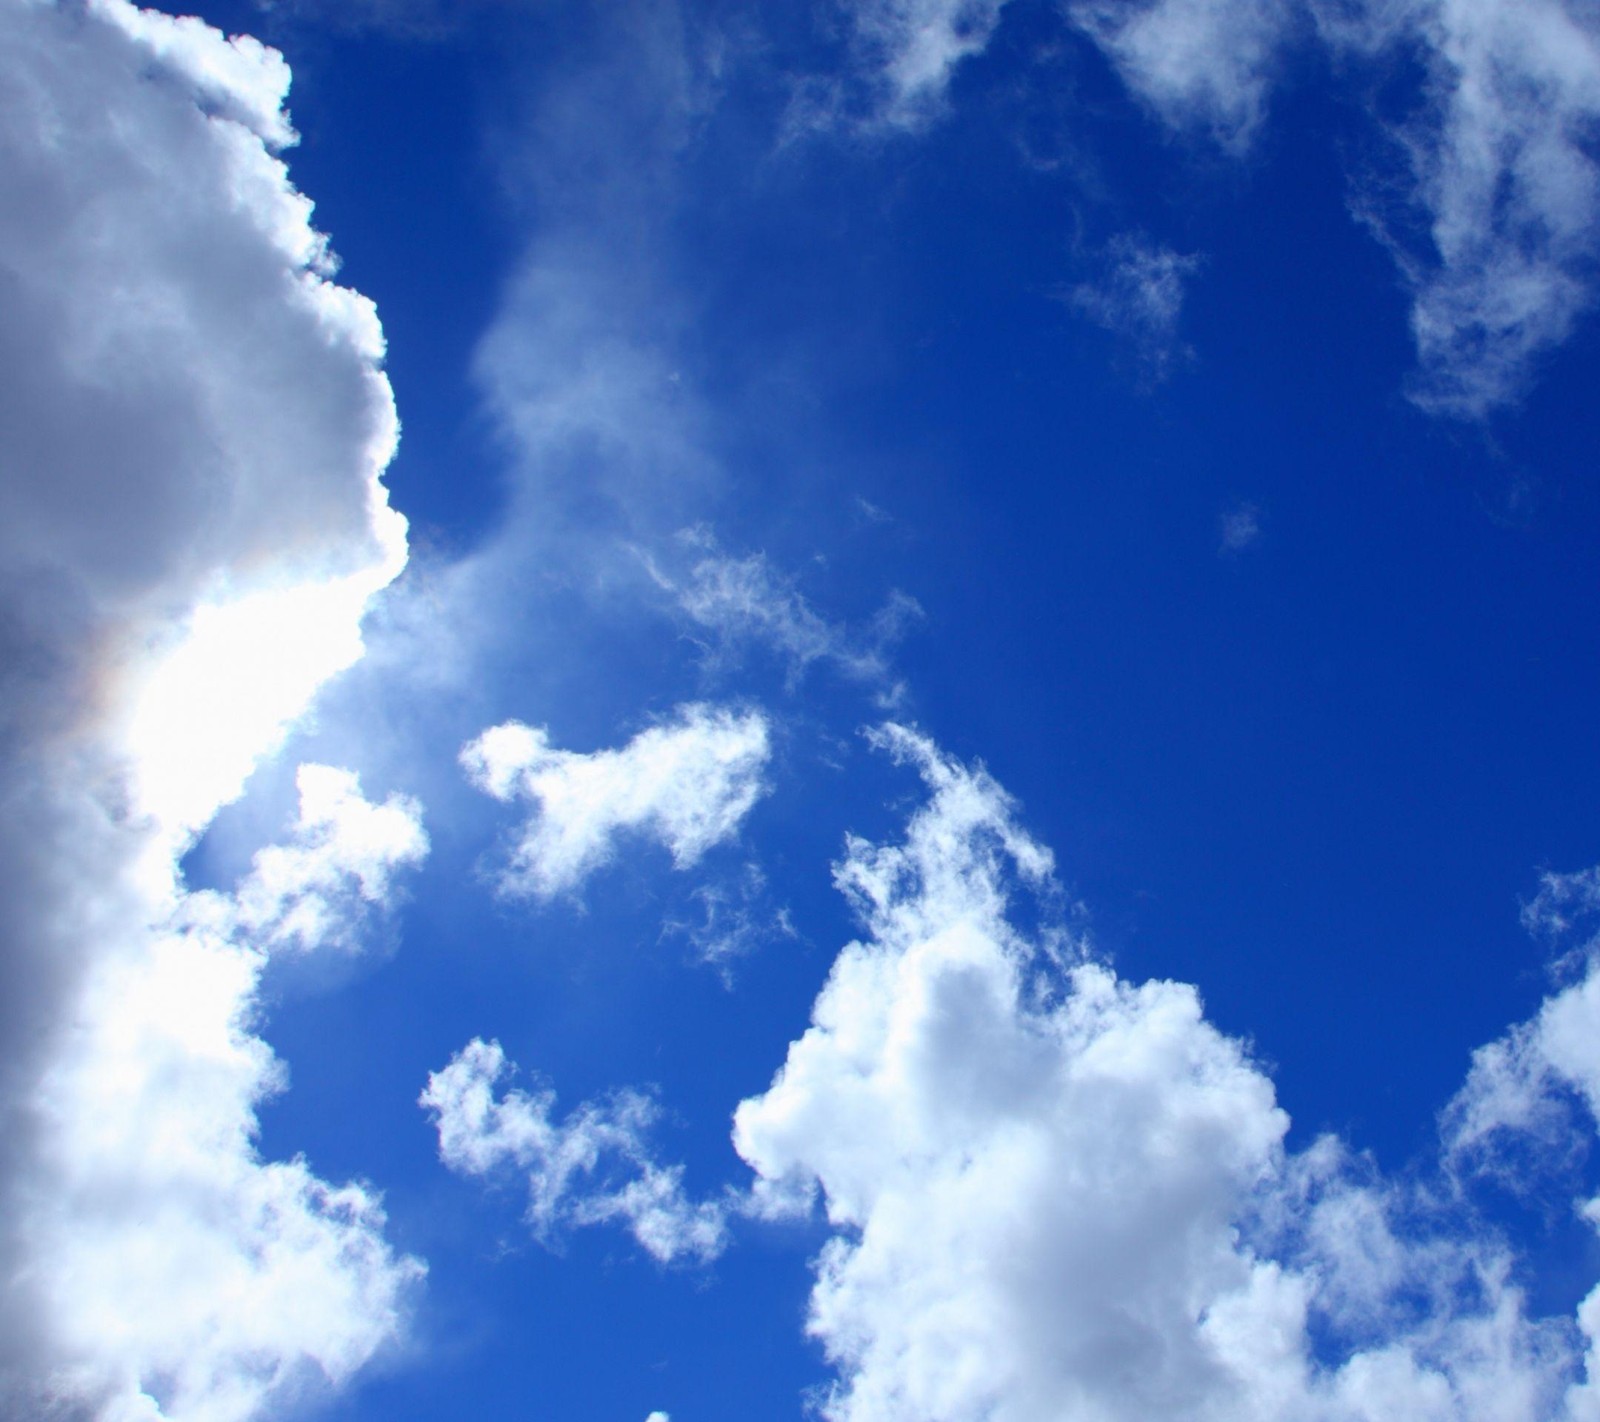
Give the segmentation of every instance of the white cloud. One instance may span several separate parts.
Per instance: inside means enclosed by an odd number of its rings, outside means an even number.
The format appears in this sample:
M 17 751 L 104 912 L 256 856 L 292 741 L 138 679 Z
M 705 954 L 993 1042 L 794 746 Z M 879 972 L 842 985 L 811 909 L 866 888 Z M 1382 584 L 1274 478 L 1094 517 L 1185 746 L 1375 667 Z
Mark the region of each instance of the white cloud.
M 1153 380 L 1163 379 L 1174 362 L 1189 354 L 1177 336 L 1186 284 L 1200 266 L 1200 257 L 1176 253 L 1135 234 L 1121 234 L 1108 245 L 1105 271 L 1096 282 L 1078 284 L 1065 294 L 1068 303 L 1106 330 L 1129 342 Z
M 917 764 L 932 793 L 896 847 L 851 840 L 835 877 L 858 906 L 868 937 L 845 947 L 773 1086 L 737 1110 L 734 1144 L 758 1175 L 753 1199 L 770 1213 L 804 1212 L 819 1192 L 833 1233 L 817 1260 L 808 1326 L 840 1373 L 821 1411 L 843 1422 L 922 1418 L 1027 1422 L 1065 1416 L 1347 1422 L 1393 1418 L 1526 1420 L 1592 1416 L 1580 1389 L 1580 1329 L 1573 1319 L 1529 1320 L 1506 1247 L 1465 1205 L 1387 1181 L 1331 1138 L 1293 1156 L 1282 1145 L 1288 1120 L 1246 1048 L 1207 1024 L 1195 989 L 1173 982 L 1130 983 L 1058 939 L 1035 942 L 1013 924 L 1009 903 L 1019 885 L 1049 889 L 1051 860 L 1016 824 L 1013 805 L 989 776 L 947 759 L 916 733 L 890 727 L 881 742 Z
M 584 1103 L 560 1122 L 554 1121 L 555 1092 L 509 1089 L 496 1097 L 496 1085 L 510 1070 L 500 1044 L 475 1039 L 438 1072 L 432 1073 L 419 1101 L 436 1120 L 441 1161 L 460 1174 L 487 1178 L 512 1171 L 525 1175 L 528 1194 L 527 1221 L 538 1237 L 549 1243 L 566 1227 L 604 1223 L 623 1223 L 647 1252 L 663 1264 L 686 1258 L 708 1261 L 720 1254 L 726 1243 L 725 1209 L 715 1202 L 691 1202 L 682 1190 L 683 1167 L 659 1165 L 648 1148 L 647 1133 L 659 1114 L 652 1099 L 634 1091 L 620 1091 L 603 1103 Z
M 248 1418 L 317 1378 L 340 1382 L 394 1336 L 419 1263 L 396 1257 L 384 1241 L 379 1198 L 363 1184 L 332 1186 L 316 1177 L 303 1159 L 264 1163 L 254 1147 L 257 1105 L 286 1086 L 284 1067 L 257 1033 L 257 986 L 271 949 L 284 943 L 303 953 L 329 942 L 347 946 L 397 867 L 418 862 L 427 848 L 413 806 L 399 799 L 373 806 L 346 772 L 303 766 L 300 817 L 290 844 L 263 849 L 237 895 L 178 894 L 165 921 L 106 950 L 90 970 L 56 1056 L 38 1088 L 36 1112 L 47 1133 L 17 1223 L 38 1253 L 35 1286 L 53 1321 L 58 1359 L 50 1386 L 66 1399 L 98 1400 L 104 1416 L 163 1416 L 209 1422 Z
M 1424 409 L 1477 418 L 1523 393 L 1537 357 L 1566 339 L 1579 313 L 1591 303 L 1589 272 L 1600 228 L 1600 179 L 1589 138 L 1600 115 L 1600 20 L 1592 7 L 1545 0 L 1442 0 L 1423 9 L 1418 29 L 1429 44 L 1434 102 L 1399 134 L 1410 156 L 1415 201 L 1429 226 L 1429 245 L 1422 251 L 1398 237 L 1400 226 L 1370 202 L 1365 211 L 1393 250 L 1414 290 L 1411 324 L 1422 370 L 1412 396 Z
M 1067 0 L 1068 21 L 1102 48 L 1130 90 L 1172 129 L 1202 130 L 1233 154 L 1243 155 L 1261 127 L 1289 45 L 1318 39 L 1349 76 L 1351 60 L 1422 66 L 1426 76 L 1411 113 L 1398 122 L 1372 116 L 1388 133 L 1401 171 L 1363 176 L 1354 208 L 1394 257 L 1412 294 L 1410 321 L 1419 363 L 1410 396 L 1425 411 L 1478 420 L 1522 396 L 1542 356 L 1563 342 L 1594 300 L 1592 268 L 1600 240 L 1600 179 L 1590 139 L 1600 112 L 1600 17 L 1586 0 Z M 855 22 L 884 89 L 887 121 L 913 126 L 938 111 L 953 68 L 989 43 L 1001 5 L 877 0 L 857 8 Z M 1097 307 L 1138 312 L 1141 303 L 1114 296 L 1099 302 L 1090 288 L 1087 309 L 1098 321 Z
M 1106 52 L 1129 87 L 1172 127 L 1206 127 L 1222 145 L 1239 152 L 1248 146 L 1263 118 L 1279 50 L 1300 10 L 1296 0 L 1102 0 L 1072 0 L 1067 11 L 1073 23 L 1090 35 Z
M 879 76 L 884 92 L 878 120 L 899 127 L 914 128 L 935 115 L 942 106 L 952 74 L 962 61 L 984 51 L 999 21 L 1006 0 L 867 0 L 852 7 L 850 15 L 870 69 Z
M 256 942 L 275 949 L 337 946 L 348 950 L 358 945 L 352 931 L 359 927 L 362 907 L 389 902 L 391 873 L 398 867 L 417 865 L 429 850 L 421 825 L 419 805 L 412 799 L 396 796 L 377 806 L 362 797 L 357 777 L 348 771 L 307 763 L 297 773 L 300 807 L 296 843 L 266 847 L 254 857 L 251 873 L 235 890 L 233 912 L 237 924 Z
M 1587 1143 L 1583 1131 L 1574 1128 L 1574 1108 L 1581 1106 L 1590 1118 L 1600 1121 L 1600 940 L 1592 939 L 1557 965 L 1569 976 L 1578 968 L 1582 973 L 1546 998 L 1536 1016 L 1474 1053 L 1471 1073 L 1446 1116 L 1447 1142 L 1459 1166 L 1504 1174 L 1498 1158 L 1501 1148 L 1520 1137 L 1540 1140 L 1546 1156 L 1557 1161 L 1581 1151 Z M 1559 943 L 1600 909 L 1600 867 L 1572 873 L 1544 873 L 1537 896 L 1524 908 L 1523 920 L 1528 929 Z
M 770 754 L 768 725 L 763 715 L 693 704 L 679 708 L 675 721 L 643 731 L 621 749 L 579 753 L 551 748 L 546 731 L 513 721 L 489 729 L 462 749 L 461 760 L 474 784 L 501 801 L 530 800 L 536 808 L 519 830 L 499 883 L 506 894 L 547 898 L 573 888 L 611 859 L 618 836 L 637 833 L 665 846 L 679 869 L 694 864 L 711 847 L 734 836 L 744 817 L 766 790 L 763 774 Z
M 308 771 L 306 831 L 277 863 L 263 859 L 252 905 L 183 893 L 176 859 L 305 708 L 321 681 L 359 655 L 362 608 L 405 562 L 405 526 L 379 484 L 398 431 L 372 304 L 329 280 L 333 261 L 276 151 L 290 141 L 284 60 L 262 45 L 111 0 L 64 6 L 25 0 L 0 7 L 0 275 L 6 313 L 0 341 L 0 792 L 7 805 L 0 851 L 0 1409 L 8 1414 L 233 1420 L 278 1407 L 311 1379 L 341 1379 L 394 1335 L 415 1265 L 389 1251 L 372 1193 L 320 1181 L 303 1161 L 263 1162 L 253 1147 L 254 1106 L 282 1077 L 257 1028 L 254 988 L 268 940 L 353 932 L 345 910 L 382 894 L 388 866 L 421 853 L 421 837 L 327 771 Z M 369 841 L 356 827 L 368 812 L 396 835 Z

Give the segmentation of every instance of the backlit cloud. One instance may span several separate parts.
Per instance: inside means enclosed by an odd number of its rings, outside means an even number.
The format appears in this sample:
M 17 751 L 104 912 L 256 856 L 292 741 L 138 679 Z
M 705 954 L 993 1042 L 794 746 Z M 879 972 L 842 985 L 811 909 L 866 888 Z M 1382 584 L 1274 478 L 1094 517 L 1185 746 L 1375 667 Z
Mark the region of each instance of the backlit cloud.
M 32 1271 L 53 1321 L 61 1372 L 52 1386 L 67 1399 L 103 1398 L 109 1416 L 157 1406 L 172 1418 L 244 1419 L 316 1382 L 340 1382 L 397 1334 L 419 1262 L 397 1257 L 385 1242 L 379 1197 L 368 1185 L 324 1183 L 302 1159 L 263 1162 L 255 1146 L 257 1106 L 287 1086 L 285 1068 L 258 1033 L 260 979 L 273 949 L 301 951 L 353 943 L 373 907 L 381 907 L 391 872 L 418 863 L 427 850 L 414 805 L 397 798 L 377 806 L 363 799 L 353 776 L 324 767 L 302 766 L 300 815 L 290 842 L 262 850 L 235 893 L 179 894 L 164 921 L 105 946 L 86 976 L 73 1021 L 39 1087 L 35 1111 L 47 1131 L 17 1221 L 42 1260 Z
M 294 137 L 282 105 L 290 74 L 276 51 L 113 0 L 71 6 L 28 2 L 0 8 L 0 186 L 11 196 L 0 219 L 6 318 L 0 325 L 0 660 L 3 703 L 0 931 L 0 1408 L 15 1416 L 242 1419 L 348 1375 L 396 1335 L 417 1266 L 389 1249 L 375 1193 L 319 1179 L 304 1160 L 264 1161 L 254 1145 L 256 1104 L 283 1085 L 282 1070 L 260 1035 L 256 984 L 273 938 L 355 941 L 355 910 L 383 898 L 389 870 L 422 854 L 413 806 L 369 806 L 337 772 L 309 770 L 301 786 L 306 817 L 280 859 L 263 858 L 242 899 L 186 895 L 177 860 L 333 673 L 361 654 L 360 614 L 405 562 L 405 526 L 379 484 L 398 432 L 372 303 L 331 281 L 332 260 L 277 152 Z

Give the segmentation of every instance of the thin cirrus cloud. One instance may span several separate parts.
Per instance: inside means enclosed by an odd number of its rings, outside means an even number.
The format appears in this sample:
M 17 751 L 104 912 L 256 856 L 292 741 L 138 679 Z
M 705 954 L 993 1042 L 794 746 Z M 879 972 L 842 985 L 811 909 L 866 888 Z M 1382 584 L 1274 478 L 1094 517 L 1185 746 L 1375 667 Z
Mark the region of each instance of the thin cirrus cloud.
M 1262 515 L 1258 505 L 1245 500 L 1228 508 L 1218 518 L 1219 552 L 1225 555 L 1235 555 L 1256 544 L 1262 536 Z
M 489 1179 L 513 1173 L 524 1179 L 529 1197 L 525 1217 L 535 1236 L 550 1244 L 567 1228 L 608 1223 L 622 1224 L 658 1263 L 714 1259 L 727 1246 L 726 1209 L 716 1201 L 691 1201 L 683 1189 L 683 1167 L 658 1163 L 647 1138 L 660 1113 L 652 1097 L 625 1089 L 603 1101 L 584 1103 L 558 1122 L 553 1116 L 556 1096 L 550 1089 L 495 1091 L 502 1078 L 515 1071 L 498 1043 L 474 1039 L 430 1078 L 419 1102 L 435 1120 L 441 1162 L 460 1175 Z
M 1206 135 L 1241 159 L 1268 120 L 1271 97 L 1296 46 L 1320 46 L 1365 104 L 1360 79 L 1418 64 L 1426 77 L 1403 114 L 1368 114 L 1384 146 L 1383 160 L 1354 174 L 1350 210 L 1390 252 L 1411 295 L 1410 324 L 1418 363 L 1408 394 L 1425 412 L 1477 421 L 1518 400 L 1528 389 L 1541 357 L 1567 339 L 1593 299 L 1592 272 L 1600 227 L 1600 182 L 1589 137 L 1600 111 L 1600 30 L 1591 7 L 1558 0 L 1212 0 L 1073 0 L 1066 21 L 1102 50 L 1128 88 L 1167 127 Z M 948 7 L 885 3 L 861 6 L 854 20 L 896 105 L 946 90 L 953 69 L 986 46 L 1000 19 L 996 5 L 952 40 Z
M 691 867 L 714 845 L 731 838 L 766 789 L 764 774 L 770 755 L 770 730 L 764 715 L 692 703 L 679 709 L 672 721 L 642 731 L 621 749 L 581 753 L 552 748 L 546 730 L 511 721 L 491 728 L 463 747 L 460 759 L 472 783 L 501 802 L 531 801 L 531 813 L 514 834 L 508 862 L 496 877 L 501 892 L 509 896 L 545 899 L 573 890 L 610 860 L 621 836 L 652 838 L 668 850 L 677 868 Z
M 716 639 L 710 650 L 713 660 L 727 660 L 749 647 L 760 647 L 772 652 L 785 666 L 791 691 L 815 664 L 831 665 L 847 678 L 872 688 L 880 704 L 891 705 L 904 691 L 894 678 L 890 654 L 909 626 L 923 615 L 919 603 L 896 589 L 863 628 L 829 621 L 813 608 L 792 577 L 759 551 L 739 558 L 724 552 L 711 532 L 699 527 L 680 532 L 674 552 L 687 552 L 690 564 L 684 572 L 668 572 L 662 559 L 644 556 L 651 578 L 692 622 Z
M 1063 295 L 1068 304 L 1099 326 L 1128 344 L 1152 382 L 1163 380 L 1174 364 L 1191 355 L 1178 334 L 1187 284 L 1201 265 L 1199 256 L 1178 253 L 1138 234 L 1124 233 L 1109 242 L 1102 271 L 1096 280 L 1077 284 Z
M 408 801 L 370 805 L 338 771 L 308 769 L 301 781 L 303 820 L 279 857 L 266 855 L 235 897 L 185 893 L 178 859 L 330 676 L 361 653 L 360 612 L 406 561 L 405 525 L 379 483 L 398 430 L 372 304 L 331 281 L 332 260 L 277 152 L 294 138 L 282 108 L 289 70 L 272 49 L 112 0 L 84 4 L 0 6 L 0 186 L 15 196 L 0 213 L 7 319 L 1 324 L 0 679 L 4 692 L 0 921 L 0 1409 L 13 1416 L 170 1416 L 229 1422 L 346 1376 L 399 1335 L 418 1266 L 386 1243 L 379 1199 L 367 1186 L 323 1181 L 304 1160 L 265 1161 L 255 1145 L 255 1107 L 284 1081 L 258 1026 L 257 980 L 270 950 L 357 939 L 360 920 L 425 845 Z
M 1597 1404 L 1586 1375 L 1600 1318 L 1600 1289 L 1571 1317 L 1531 1317 L 1508 1246 L 1454 1191 L 1386 1179 L 1331 1136 L 1297 1153 L 1284 1146 L 1289 1119 L 1247 1047 L 1208 1024 L 1196 990 L 1178 982 L 1129 983 L 1082 950 L 1032 938 L 1014 923 L 1009 904 L 1019 888 L 1048 889 L 1053 861 L 1018 825 L 1014 803 L 986 773 L 961 766 L 916 732 L 890 726 L 878 742 L 919 769 L 931 792 L 898 846 L 850 840 L 835 879 L 857 905 L 866 937 L 844 948 L 773 1085 L 737 1109 L 734 1140 L 772 1214 L 805 1213 L 819 1194 L 832 1234 L 817 1258 L 807 1326 L 839 1373 L 820 1410 L 835 1422 L 892 1422 L 921 1417 L 1025 1422 L 1068 1415 L 1134 1419 L 1588 1418 Z M 1549 1002 L 1536 1022 L 1481 1053 L 1450 1119 L 1470 1120 L 1477 1135 L 1520 1130 L 1554 1085 L 1578 1084 L 1594 1110 L 1600 1001 L 1591 976 Z M 1446 1158 L 1457 1160 L 1466 1138 L 1459 1128 L 1445 1138 Z

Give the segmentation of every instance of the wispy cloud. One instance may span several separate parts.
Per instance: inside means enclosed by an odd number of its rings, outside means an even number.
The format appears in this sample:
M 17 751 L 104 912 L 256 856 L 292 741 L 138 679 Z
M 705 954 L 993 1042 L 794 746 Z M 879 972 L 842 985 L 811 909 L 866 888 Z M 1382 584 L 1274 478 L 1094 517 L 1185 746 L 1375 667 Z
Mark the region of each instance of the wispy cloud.
M 1600 176 L 1589 137 L 1600 113 L 1600 27 L 1590 6 L 1569 0 L 1070 0 L 1066 21 L 1101 48 L 1131 92 L 1174 130 L 1201 132 L 1236 157 L 1252 149 L 1292 48 L 1320 44 L 1348 80 L 1373 65 L 1393 70 L 1417 63 L 1426 75 L 1408 114 L 1370 113 L 1390 142 L 1391 163 L 1357 175 L 1352 210 L 1390 251 L 1411 294 L 1410 322 L 1419 364 L 1409 394 L 1422 410 L 1477 421 L 1521 398 L 1544 355 L 1565 341 L 1594 301 L 1593 266 L 1600 242 Z M 884 91 L 887 120 L 913 127 L 940 112 L 952 70 L 989 44 L 1000 5 L 876 3 L 861 7 L 856 22 Z M 1088 314 L 1108 325 L 1162 320 L 1159 283 L 1146 307 L 1135 283 L 1130 294 L 1088 295 Z
M 900 694 L 888 654 L 923 611 L 914 599 L 896 589 L 866 626 L 858 629 L 824 619 L 805 599 L 793 578 L 777 569 L 763 552 L 737 557 L 725 553 L 707 530 L 697 527 L 678 536 L 679 550 L 688 554 L 688 566 L 682 573 L 669 573 L 660 559 L 646 558 L 652 578 L 698 626 L 716 638 L 715 654 L 724 659 L 750 647 L 764 647 L 785 663 L 792 688 L 811 666 L 826 662 L 851 679 L 875 686 L 881 704 L 893 704 Z
M 867 69 L 882 85 L 876 120 L 898 127 L 915 128 L 936 115 L 942 107 L 953 72 L 966 59 L 984 51 L 997 25 L 1006 0 L 868 0 L 851 8 L 851 17 Z
M 1137 234 L 1125 233 L 1113 239 L 1106 249 L 1102 272 L 1096 280 L 1075 285 L 1064 294 L 1067 303 L 1104 329 L 1123 340 L 1134 353 L 1149 380 L 1157 383 L 1168 375 L 1173 365 L 1193 356 L 1180 339 L 1179 330 L 1186 285 L 1202 264 L 1198 255 L 1176 253 Z
M 766 875 L 758 863 L 748 861 L 737 874 L 698 886 L 690 896 L 700 912 L 699 920 L 668 920 L 664 931 L 684 936 L 702 962 L 722 969 L 731 985 L 730 965 L 765 943 L 797 936 L 788 909 L 772 903 Z
M 1207 126 L 1226 149 L 1243 154 L 1262 123 L 1285 45 L 1317 34 L 1338 60 L 1400 65 L 1420 61 L 1429 76 L 1410 114 L 1397 121 L 1373 115 L 1391 137 L 1398 171 L 1359 175 L 1354 210 L 1392 253 L 1412 294 L 1411 325 L 1419 362 L 1410 395 L 1425 411 L 1478 420 L 1522 395 L 1542 355 L 1565 340 L 1593 298 L 1591 268 L 1600 238 L 1600 176 L 1587 135 L 1600 115 L 1600 33 L 1591 9 L 1554 0 L 1423 0 L 1395 5 L 1384 0 L 1167 0 L 1131 5 L 1088 2 L 1071 6 L 1072 20 L 1106 50 L 1129 87 L 1173 127 Z
M 1456 2 L 1412 6 L 1405 25 L 1371 26 L 1359 36 L 1367 46 L 1403 55 L 1420 46 L 1431 80 L 1418 110 L 1391 130 L 1412 185 L 1398 208 L 1381 181 L 1359 191 L 1355 208 L 1395 257 L 1413 293 L 1412 324 L 1420 365 L 1411 396 L 1424 410 L 1476 420 L 1522 396 L 1542 355 L 1566 339 L 1593 298 L 1592 265 L 1600 244 L 1600 177 L 1589 136 L 1600 117 L 1600 25 L 1591 8 L 1548 0 Z M 1419 216 L 1425 236 L 1411 236 Z
M 1232 506 L 1223 512 L 1218 519 L 1219 551 L 1228 555 L 1237 554 L 1257 543 L 1262 535 L 1262 518 L 1260 510 L 1254 503 L 1246 501 Z
M 1130 88 L 1170 126 L 1208 130 L 1222 146 L 1239 153 L 1248 147 L 1263 120 L 1281 48 L 1303 11 L 1295 0 L 1074 0 L 1067 11 L 1071 21 L 1105 50 Z

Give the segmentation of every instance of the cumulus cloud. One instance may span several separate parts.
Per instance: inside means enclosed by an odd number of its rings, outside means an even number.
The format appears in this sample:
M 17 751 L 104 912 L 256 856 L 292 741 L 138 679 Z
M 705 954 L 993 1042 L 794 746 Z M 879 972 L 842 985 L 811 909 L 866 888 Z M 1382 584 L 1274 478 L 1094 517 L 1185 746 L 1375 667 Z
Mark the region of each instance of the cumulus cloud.
M 509 1173 L 525 1175 L 528 1193 L 527 1222 L 539 1238 L 551 1243 L 565 1227 L 606 1223 L 622 1223 L 653 1258 L 665 1264 L 687 1258 L 709 1261 L 721 1253 L 726 1243 L 726 1211 L 718 1202 L 692 1202 L 683 1191 L 683 1167 L 659 1165 L 648 1146 L 648 1132 L 660 1113 L 651 1098 L 633 1090 L 619 1091 L 603 1102 L 584 1103 L 559 1122 L 553 1119 L 555 1093 L 546 1088 L 531 1093 L 512 1088 L 495 1095 L 500 1079 L 513 1071 L 499 1043 L 475 1039 L 430 1078 L 419 1102 L 433 1117 L 438 1131 L 440 1160 L 454 1172 L 486 1179 Z
M 1190 354 L 1178 336 L 1186 283 L 1200 267 L 1199 256 L 1180 254 L 1135 234 L 1121 234 L 1108 245 L 1104 270 L 1097 280 L 1076 285 L 1066 293 L 1066 302 L 1106 330 L 1126 341 L 1136 354 L 1151 380 L 1159 381 L 1167 375 L 1173 363 Z
M 1127 983 L 1072 942 L 1018 927 L 1019 890 L 1049 891 L 1052 860 L 1017 824 L 1014 804 L 986 773 L 952 762 L 916 732 L 889 727 L 879 742 L 919 767 L 931 794 L 897 846 L 850 839 L 835 878 L 857 906 L 867 936 L 844 949 L 773 1085 L 735 1113 L 735 1146 L 758 1176 L 752 1199 L 773 1214 L 803 1212 L 820 1196 L 832 1234 L 818 1257 L 808 1325 L 840 1374 L 821 1411 L 844 1422 L 902 1419 L 1186 1419 L 1574 1418 L 1592 1416 L 1580 1358 L 1597 1306 L 1586 1303 L 1576 1319 L 1530 1319 L 1505 1245 L 1467 1206 L 1416 1185 L 1394 1184 L 1331 1137 L 1296 1155 L 1283 1146 L 1288 1119 L 1246 1047 L 1208 1024 L 1195 989 L 1175 982 Z
M 0 276 L 6 314 L 0 332 L 0 794 L 6 805 L 0 844 L 0 1406 L 11 1416 L 241 1419 L 278 1405 L 310 1379 L 341 1379 L 394 1335 L 415 1265 L 389 1251 L 373 1193 L 320 1181 L 303 1161 L 263 1162 L 253 1148 L 254 1107 L 283 1077 L 256 1025 L 255 982 L 275 935 L 301 946 L 354 932 L 347 910 L 382 893 L 389 867 L 421 852 L 409 808 L 366 806 L 335 772 L 307 772 L 307 820 L 281 860 L 264 859 L 244 899 L 184 895 L 177 859 L 283 735 L 325 679 L 361 655 L 360 613 L 405 562 L 405 527 L 378 482 L 397 438 L 380 328 L 370 302 L 331 281 L 332 258 L 277 152 L 294 137 L 282 105 L 290 76 L 281 56 L 255 42 L 110 0 L 63 6 L 26 0 L 0 10 Z M 393 810 L 412 830 L 371 840 L 353 828 L 368 811 L 394 831 Z
M 420 822 L 420 806 L 412 799 L 396 796 L 376 806 L 361 796 L 358 778 L 349 771 L 308 763 L 297 772 L 300 807 L 297 839 L 291 844 L 266 847 L 255 856 L 251 873 L 234 893 L 233 916 L 254 940 L 276 949 L 333 946 L 349 949 L 358 945 L 351 931 L 360 926 L 360 907 L 388 902 L 391 891 L 390 880 L 395 867 L 416 865 L 427 853 L 428 843 Z
M 691 866 L 709 849 L 732 836 L 766 788 L 763 773 L 771 753 L 768 723 L 758 711 L 740 713 L 701 704 L 681 706 L 672 722 L 643 731 L 621 749 L 579 753 L 552 748 L 546 730 L 511 721 L 489 729 L 463 748 L 460 760 L 474 784 L 500 801 L 529 800 L 535 808 L 518 832 L 498 884 L 507 895 L 546 898 L 574 888 L 613 857 L 616 839 L 628 833 L 654 839 L 666 848 L 679 868 Z
M 1600 948 L 1592 937 L 1560 962 L 1559 969 L 1573 979 L 1547 997 L 1535 1017 L 1475 1052 L 1468 1080 L 1447 1114 L 1447 1141 L 1459 1165 L 1508 1178 L 1506 1155 L 1531 1139 L 1542 1144 L 1546 1157 L 1560 1161 L 1584 1150 L 1587 1133 L 1575 1128 L 1574 1113 L 1600 1121 Z M 1539 893 L 1524 909 L 1523 920 L 1530 930 L 1560 944 L 1581 925 L 1590 924 L 1600 907 L 1600 867 L 1573 873 L 1543 875 Z M 1599 1201 L 1588 1204 L 1585 1211 L 1600 1224 Z

